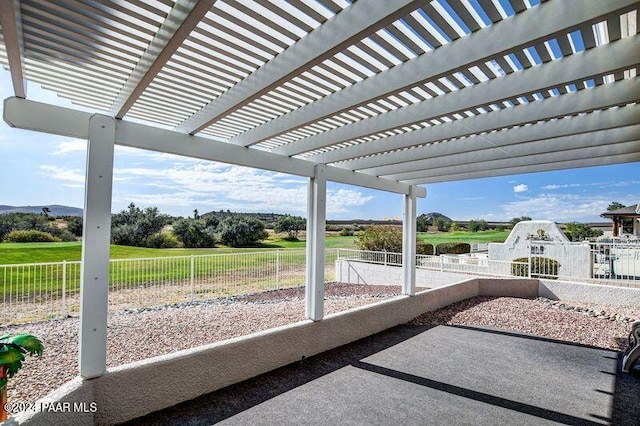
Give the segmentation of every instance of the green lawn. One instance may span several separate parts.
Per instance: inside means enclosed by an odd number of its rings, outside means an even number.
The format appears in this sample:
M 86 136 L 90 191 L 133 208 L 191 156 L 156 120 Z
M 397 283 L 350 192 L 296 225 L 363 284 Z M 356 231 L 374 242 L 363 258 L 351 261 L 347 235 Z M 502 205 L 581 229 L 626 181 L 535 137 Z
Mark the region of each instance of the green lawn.
M 81 260 L 81 242 L 61 242 L 59 243 L 0 243 L 0 264 L 42 263 Z M 111 259 L 139 258 L 165 257 L 213 254 L 250 252 L 281 249 L 305 249 L 305 240 L 289 241 L 276 236 L 272 236 L 256 247 L 242 248 L 232 248 L 224 246 L 211 249 L 157 249 L 111 245 Z M 328 236 L 326 242 L 326 248 L 355 248 L 355 241 L 356 237 Z
M 0 243 L 0 264 L 42 263 L 81 260 L 81 242 L 61 242 L 59 243 Z M 282 249 L 305 249 L 305 240 L 291 241 L 275 236 L 271 236 L 261 244 L 254 247 L 242 248 L 233 248 L 222 246 L 211 249 L 157 249 L 111 245 L 111 259 L 167 257 L 211 254 L 234 253 Z M 475 232 L 457 231 L 444 233 L 419 233 L 418 238 L 433 245 L 445 242 L 504 242 L 510 231 L 487 231 Z M 331 235 L 326 238 L 326 248 L 356 248 L 356 236 L 337 236 Z
M 511 231 L 482 231 L 478 232 L 458 231 L 451 231 L 453 232 L 439 233 L 435 234 L 431 233 L 419 233 L 418 238 L 424 242 L 436 245 L 440 243 L 449 242 L 481 243 L 496 242 L 504 242 Z

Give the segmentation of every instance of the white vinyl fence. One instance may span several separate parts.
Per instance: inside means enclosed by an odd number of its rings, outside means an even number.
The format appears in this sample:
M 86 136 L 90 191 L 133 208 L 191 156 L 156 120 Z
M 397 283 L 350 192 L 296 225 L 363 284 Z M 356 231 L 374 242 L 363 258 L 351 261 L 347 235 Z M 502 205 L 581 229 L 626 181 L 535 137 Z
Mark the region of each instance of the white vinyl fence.
M 134 259 L 114 259 L 110 260 L 109 305 L 110 311 L 202 301 L 243 294 L 301 286 L 305 281 L 305 250 L 278 250 L 255 252 Z M 0 278 L 2 285 L 0 312 L 0 325 L 12 323 L 44 320 L 78 314 L 80 302 L 80 261 L 69 262 L 9 265 L 0 265 Z M 334 264 L 337 257 L 337 250 L 326 250 L 325 281 L 334 281 Z

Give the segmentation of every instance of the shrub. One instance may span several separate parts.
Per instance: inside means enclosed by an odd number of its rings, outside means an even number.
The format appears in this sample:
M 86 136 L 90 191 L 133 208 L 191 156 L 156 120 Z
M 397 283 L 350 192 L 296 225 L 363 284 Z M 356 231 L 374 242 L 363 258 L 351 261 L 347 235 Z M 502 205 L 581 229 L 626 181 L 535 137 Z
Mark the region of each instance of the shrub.
M 158 249 L 174 248 L 178 247 L 180 243 L 174 234 L 166 232 L 154 234 L 148 237 L 146 243 L 148 248 L 160 248 Z
M 402 253 L 403 239 L 402 229 L 397 227 L 375 225 L 369 227 L 361 232 L 356 242 L 357 246 L 362 250 L 373 251 L 384 251 L 396 253 Z M 417 239 L 416 246 L 416 253 L 424 255 L 433 254 L 433 246 Z
M 468 230 L 472 232 L 485 231 L 488 227 L 488 225 L 486 221 L 482 219 L 478 220 L 470 220 L 468 223 Z
M 356 242 L 356 243 L 361 250 L 374 251 L 385 251 L 397 253 L 402 253 L 402 241 L 403 243 L 402 231 L 400 228 L 388 226 L 374 225 L 361 232 Z
M 433 245 L 429 243 L 426 243 L 422 241 L 418 240 L 416 246 L 416 254 L 421 255 L 433 255 L 435 250 Z
M 239 247 L 253 245 L 269 236 L 265 230 L 265 224 L 261 221 L 255 218 L 247 216 L 229 216 L 220 222 L 218 229 L 220 240 L 223 244 L 233 247 Z
M 589 225 L 585 224 L 580 224 L 575 222 L 571 222 L 566 224 L 565 230 L 564 232 L 570 241 L 582 241 L 592 239 L 594 239 L 599 236 L 603 235 L 603 231 L 601 230 L 592 229 Z
M 531 278 L 538 278 L 557 279 L 560 266 L 560 263 L 556 260 L 544 257 L 531 257 Z M 529 271 L 528 258 L 524 258 L 520 258 L 514 259 L 511 268 L 511 275 L 529 277 Z
M 298 240 L 298 231 L 305 229 L 306 225 L 306 222 L 304 218 L 297 216 L 285 215 L 279 217 L 276 221 L 273 228 L 276 233 L 287 233 L 287 238 L 290 240 Z
M 340 232 L 340 235 L 343 236 L 352 236 L 354 235 L 354 231 L 353 228 L 349 227 L 343 227 Z
M 435 255 L 448 254 L 463 254 L 471 252 L 471 248 L 470 244 L 466 243 L 441 243 L 436 246 Z
M 83 228 L 83 219 L 82 217 L 74 216 L 76 217 L 71 217 L 67 222 L 67 229 L 68 231 L 76 236 L 80 237 L 82 236 Z
M 448 232 L 451 228 L 452 222 L 449 221 L 440 217 L 438 217 L 433 220 L 434 224 L 440 232 Z
M 112 220 L 111 239 L 114 244 L 145 247 L 147 238 L 161 231 L 164 226 L 169 222 L 169 216 L 160 214 L 158 208 L 155 207 L 142 210 L 131 203 L 128 208 L 112 216 Z
M 202 219 L 187 218 L 177 220 L 173 225 L 173 234 L 186 248 L 210 248 L 215 246 L 214 227 L 207 227 L 207 219 Z
M 15 230 L 8 233 L 5 237 L 4 241 L 9 242 L 19 243 L 36 242 L 59 242 L 62 240 L 56 237 L 55 237 L 49 233 L 35 230 Z

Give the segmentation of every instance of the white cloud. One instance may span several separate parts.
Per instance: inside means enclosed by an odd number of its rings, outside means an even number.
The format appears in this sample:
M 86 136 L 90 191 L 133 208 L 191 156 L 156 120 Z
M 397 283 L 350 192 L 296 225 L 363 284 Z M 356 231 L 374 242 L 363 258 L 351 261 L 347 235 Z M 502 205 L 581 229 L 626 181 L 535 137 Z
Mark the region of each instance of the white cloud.
M 72 139 L 66 141 L 60 142 L 57 146 L 57 150 L 53 152 L 53 155 L 63 155 L 74 152 L 79 152 L 86 151 L 87 147 L 87 140 Z
M 203 211 L 226 209 L 237 211 L 258 212 L 289 212 L 306 216 L 306 205 L 307 189 L 306 180 L 292 176 L 260 170 L 209 162 L 186 162 L 181 164 L 175 163 L 168 169 L 140 167 L 117 168 L 114 172 L 118 181 L 125 182 L 123 186 L 124 190 L 115 196 L 113 202 L 127 204 L 132 201 L 143 206 L 193 207 Z M 350 208 L 364 205 L 374 198 L 356 190 L 339 189 L 327 192 L 327 213 L 332 214 L 348 212 Z
M 569 194 L 557 194 L 545 193 L 538 196 L 524 200 L 509 202 L 501 206 L 503 213 L 503 217 L 512 217 L 529 216 L 537 220 L 549 220 L 557 222 L 568 222 L 572 221 L 583 222 L 597 221 L 599 214 L 605 212 L 607 207 L 611 202 L 611 198 L 610 194 L 601 195 Z M 630 195 L 620 200 L 627 203 L 627 199 L 637 199 L 640 195 Z
M 513 187 L 513 190 L 515 193 L 519 193 L 528 191 L 528 186 L 525 184 L 518 184 Z
M 79 169 L 66 169 L 56 166 L 43 165 L 39 168 L 44 171 L 44 175 L 54 179 L 60 180 L 76 187 L 80 186 L 84 186 L 85 178 L 85 174 L 83 170 Z
M 561 184 L 563 185 L 555 184 L 549 184 L 551 185 L 546 185 L 541 188 L 541 189 L 546 190 L 552 190 L 568 188 L 574 188 L 584 186 L 580 184 Z

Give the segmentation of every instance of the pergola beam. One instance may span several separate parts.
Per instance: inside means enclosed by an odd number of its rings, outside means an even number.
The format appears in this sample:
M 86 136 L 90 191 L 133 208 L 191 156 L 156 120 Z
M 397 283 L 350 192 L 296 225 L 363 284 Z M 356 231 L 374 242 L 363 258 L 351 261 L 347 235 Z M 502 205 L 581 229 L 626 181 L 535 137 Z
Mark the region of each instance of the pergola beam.
M 620 148 L 620 144 L 638 139 L 640 135 L 640 125 L 636 125 L 618 129 L 601 131 L 514 144 L 505 146 L 504 141 L 508 139 L 510 130 L 500 137 L 502 144 L 497 142 L 496 147 L 476 150 L 470 152 L 440 157 L 431 158 L 408 163 L 406 169 L 401 171 L 380 173 L 386 177 L 399 180 L 404 180 L 436 176 L 440 174 L 446 174 L 448 170 L 464 171 L 468 168 L 475 169 L 480 168 L 491 169 L 497 164 L 508 163 L 513 160 L 518 167 L 521 161 L 529 160 L 533 162 L 545 155 L 552 156 L 564 151 L 573 151 L 572 154 L 576 154 L 578 150 L 584 150 L 586 156 L 596 148 L 598 152 L 610 151 L 614 156 Z M 526 132 L 527 128 L 521 128 Z M 494 142 L 490 138 L 489 143 Z
M 246 146 L 252 145 L 311 123 L 347 110 L 385 96 L 423 83 L 461 68 L 467 68 L 500 55 L 544 41 L 561 32 L 565 34 L 585 23 L 598 21 L 606 16 L 634 6 L 635 0 L 619 0 L 604 2 L 597 0 L 567 0 L 559 2 L 547 2 L 522 14 L 517 15 L 449 44 L 392 68 L 266 123 L 233 138 L 231 142 Z
M 583 116 L 577 116 L 489 133 L 417 148 L 401 152 L 412 155 L 413 159 L 363 170 L 367 173 L 394 179 L 395 175 L 418 170 L 430 170 L 434 168 L 456 166 L 461 164 L 478 162 L 486 159 L 499 158 L 512 155 L 517 156 L 567 149 L 595 144 L 595 140 L 605 140 L 609 142 L 634 139 L 640 132 L 640 126 L 632 126 L 640 121 L 640 107 L 635 105 L 617 109 L 596 112 Z M 615 126 L 610 123 L 617 116 L 624 116 Z
M 590 149 L 590 153 L 594 155 L 586 155 L 586 150 L 579 149 L 572 153 L 560 153 L 556 155 L 541 155 L 534 159 L 524 157 L 516 161 L 500 160 L 503 162 L 491 164 L 492 169 L 464 170 L 451 169 L 449 174 L 432 177 L 424 177 L 406 180 L 405 183 L 416 184 L 422 184 L 473 179 L 520 174 L 578 168 L 609 165 L 636 162 L 640 161 L 640 140 L 621 144 L 618 152 L 606 151 L 600 155 L 595 155 L 597 148 Z
M 306 177 L 313 177 L 315 173 L 315 164 L 308 161 L 280 156 L 276 154 L 217 141 L 207 138 L 184 134 L 147 125 L 118 120 L 116 124 L 116 144 L 130 147 L 255 168 Z M 88 124 L 92 114 L 70 109 L 17 98 L 6 98 L 4 104 L 4 120 L 13 127 L 84 139 L 88 138 L 89 134 Z M 328 166 L 326 170 L 327 179 L 336 182 L 403 194 L 408 194 L 410 190 L 409 185 L 384 179 L 361 173 L 357 173 Z M 426 189 L 417 187 L 417 197 L 426 197 Z
M 636 102 L 640 99 L 637 80 L 629 79 L 610 84 L 546 99 L 492 112 L 396 135 L 306 157 L 306 159 L 319 163 L 329 163 L 338 162 L 335 166 L 351 170 L 357 170 L 414 160 L 418 154 L 412 150 L 392 151 L 423 144 L 430 144 L 448 139 L 457 138 L 554 118 L 586 111 L 591 111 Z M 615 113 L 608 112 L 597 114 L 600 118 L 597 125 L 614 127 L 630 125 L 640 121 L 640 108 L 630 106 Z M 441 156 L 450 153 L 444 145 L 434 145 L 429 148 Z M 543 131 L 548 132 L 546 126 L 539 126 Z M 582 132 L 590 131 L 590 127 L 586 126 Z M 385 156 L 370 156 L 385 152 Z M 531 137 L 537 136 L 532 132 Z M 539 138 L 549 137 L 544 135 Z
M 124 117 L 144 91 L 201 20 L 212 7 L 216 0 L 177 0 L 164 22 L 144 53 L 116 98 L 110 110 L 118 118 Z
M 298 75 L 360 40 L 367 35 L 380 29 L 418 8 L 425 0 L 373 0 L 364 2 L 357 2 L 351 5 L 268 62 L 224 93 L 212 101 L 192 116 L 176 127 L 176 131 L 193 134 L 204 129 L 210 124 L 244 106 L 285 82 L 293 76 Z
M 273 151 L 281 154 L 294 155 L 356 139 L 450 114 L 509 99 L 597 76 L 631 68 L 637 65 L 640 60 L 637 54 L 640 49 L 640 36 L 625 39 L 553 61 L 539 67 L 533 67 L 526 70 L 508 75 L 401 108 L 347 125 L 320 133 L 283 146 Z
M 20 10 L 20 0 L 4 0 L 0 2 L 0 25 L 2 29 L 3 40 L 8 60 L 9 66 L 15 96 L 21 98 L 26 98 L 26 80 L 24 74 L 25 68 L 23 35 L 22 30 L 22 20 Z

